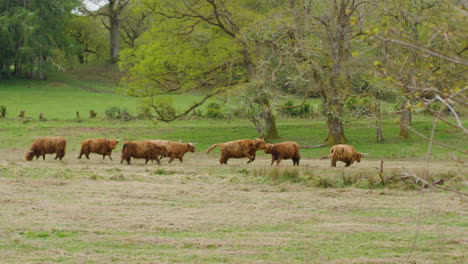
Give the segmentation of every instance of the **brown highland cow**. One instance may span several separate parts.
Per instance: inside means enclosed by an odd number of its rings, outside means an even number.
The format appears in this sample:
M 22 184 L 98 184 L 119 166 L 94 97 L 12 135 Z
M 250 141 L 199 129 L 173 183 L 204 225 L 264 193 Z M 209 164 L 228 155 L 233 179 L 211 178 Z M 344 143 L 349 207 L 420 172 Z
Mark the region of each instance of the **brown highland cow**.
M 240 140 L 223 143 L 214 144 L 206 151 L 207 155 L 211 150 L 217 146 L 220 146 L 221 157 L 220 158 L 220 164 L 227 164 L 228 158 L 242 158 L 246 157 L 250 159 L 247 162 L 247 165 L 255 160 L 256 151 L 261 149 L 265 149 L 266 145 L 264 139 L 257 139 L 253 140 L 249 139 Z
M 26 154 L 26 160 L 31 161 L 35 156 L 37 160 L 41 155 L 45 161 L 45 154 L 49 154 L 56 153 L 56 157 L 54 159 L 56 160 L 57 158 L 61 160 L 65 156 L 66 146 L 66 139 L 62 137 L 45 137 L 43 138 L 39 138 L 35 140 L 31 146 Z
M 183 162 L 183 158 L 186 152 L 195 152 L 195 145 L 192 143 L 185 143 L 177 142 L 162 140 L 150 140 L 150 142 L 161 146 L 165 146 L 167 150 L 167 154 L 162 157 L 168 157 L 170 158 L 169 163 L 170 163 L 176 158 L 178 158 L 180 162 Z
M 121 164 L 125 159 L 129 165 L 131 158 L 145 159 L 145 164 L 147 164 L 149 160 L 153 160 L 153 159 L 157 161 L 158 165 L 161 165 L 160 161 L 159 156 L 167 155 L 167 150 L 165 146 L 158 145 L 150 142 L 151 141 L 129 141 L 124 143 L 122 151 Z
M 271 164 L 272 166 L 275 161 L 278 166 L 282 159 L 292 159 L 293 163 L 293 167 L 295 165 L 299 166 L 300 157 L 299 150 L 299 145 L 295 142 L 281 142 L 283 143 L 267 144 L 266 143 L 266 147 L 264 151 L 267 154 L 271 154 L 272 156 L 272 160 Z
M 353 146 L 348 145 L 341 144 L 337 145 L 334 145 L 330 150 L 331 155 L 325 156 L 321 159 L 330 158 L 332 158 L 331 163 L 331 167 L 336 167 L 336 162 L 339 161 L 346 163 L 346 167 L 350 166 L 355 161 L 359 163 L 363 155 L 363 154 L 356 151 Z
M 110 140 L 103 138 L 98 138 L 96 139 L 87 139 L 82 141 L 81 144 L 81 150 L 78 159 L 81 159 L 82 155 L 84 154 L 87 159 L 89 160 L 89 154 L 92 153 L 102 154 L 103 155 L 103 159 L 104 161 L 106 155 L 109 156 L 109 159 L 112 160 L 111 155 L 114 148 L 115 150 L 117 143 L 118 145 L 119 140 Z

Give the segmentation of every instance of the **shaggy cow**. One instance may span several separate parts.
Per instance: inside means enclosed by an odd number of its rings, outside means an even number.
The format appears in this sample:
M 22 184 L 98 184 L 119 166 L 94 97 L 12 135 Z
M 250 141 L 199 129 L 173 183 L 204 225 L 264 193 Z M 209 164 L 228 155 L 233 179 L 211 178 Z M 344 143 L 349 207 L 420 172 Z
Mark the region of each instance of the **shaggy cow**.
M 261 149 L 265 149 L 266 145 L 264 139 L 249 140 L 251 139 L 245 139 L 223 143 L 214 144 L 206 151 L 207 155 L 211 150 L 217 146 L 220 146 L 221 157 L 220 160 L 220 164 L 227 164 L 228 158 L 241 158 L 245 157 L 249 158 L 247 164 L 254 161 L 255 157 L 256 151 Z
M 36 159 L 38 159 L 40 155 L 44 158 L 42 159 L 45 160 L 45 154 L 49 154 L 56 153 L 55 161 L 58 157 L 61 161 L 65 155 L 66 145 L 66 139 L 62 137 L 46 137 L 44 138 L 39 138 L 35 140 L 31 146 L 26 154 L 26 160 L 31 161 L 35 155 Z
M 276 160 L 276 163 L 278 166 L 282 159 L 292 159 L 293 163 L 293 167 L 295 165 L 299 166 L 300 157 L 299 150 L 299 145 L 295 142 L 281 142 L 283 143 L 270 144 L 266 144 L 266 147 L 264 151 L 266 154 L 270 154 L 272 155 L 272 159 L 271 166 Z
M 170 158 L 169 163 L 170 163 L 176 158 L 178 158 L 180 162 L 183 162 L 183 158 L 186 152 L 195 152 L 195 145 L 192 143 L 187 143 L 175 142 L 163 140 L 152 140 L 149 142 L 151 142 L 158 145 L 165 146 L 167 150 L 167 155 L 162 156 L 164 157 L 168 157 Z
M 353 146 L 348 145 L 341 144 L 337 145 L 334 145 L 330 150 L 331 155 L 325 156 L 321 159 L 330 158 L 332 158 L 331 165 L 332 167 L 336 167 L 336 162 L 339 161 L 346 163 L 346 167 L 350 166 L 355 161 L 359 163 L 363 155 L 363 154 L 356 151 Z
M 129 165 L 131 158 L 138 158 L 145 159 L 145 165 L 148 161 L 153 159 L 157 161 L 158 165 L 160 164 L 159 156 L 163 155 L 167 155 L 167 150 L 165 146 L 158 145 L 150 142 L 151 141 L 129 141 L 124 143 L 122 151 L 121 164 L 125 159 Z
M 104 160 L 106 155 L 109 156 L 109 159 L 112 160 L 111 155 L 114 148 L 115 150 L 117 143 L 118 145 L 119 140 L 110 140 L 103 138 L 98 138 L 96 139 L 87 139 L 82 141 L 81 146 L 81 150 L 78 159 L 81 159 L 82 155 L 84 154 L 87 159 L 89 160 L 89 154 L 92 153 L 102 154 Z

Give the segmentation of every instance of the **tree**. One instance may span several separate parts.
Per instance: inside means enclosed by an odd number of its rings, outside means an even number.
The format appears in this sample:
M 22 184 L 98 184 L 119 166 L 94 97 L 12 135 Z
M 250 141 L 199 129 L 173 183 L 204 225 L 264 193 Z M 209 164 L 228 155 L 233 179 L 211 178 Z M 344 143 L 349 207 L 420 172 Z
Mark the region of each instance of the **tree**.
M 120 48 L 119 44 L 121 35 L 120 36 L 121 15 L 128 4 L 129 4 L 130 0 L 92 0 L 95 4 L 102 7 L 96 11 L 92 11 L 83 6 L 82 10 L 86 13 L 90 14 L 94 17 L 104 17 L 105 19 L 101 18 L 101 22 L 109 32 L 110 54 L 111 62 L 116 63 L 119 58 L 119 52 Z
M 71 11 L 79 4 L 77 0 L 56 1 L 48 0 L 26 0 L 22 1 L 4 0 L 0 2 L 0 23 L 2 26 L 0 29 L 0 40 L 2 47 L 0 54 L 0 70 L 3 70 L 8 77 L 11 74 L 10 69 L 12 65 L 14 68 L 13 76 L 43 79 L 45 78 L 44 72 L 47 68 L 56 65 L 54 61 L 54 50 L 58 49 L 68 52 L 71 43 L 69 37 L 65 33 L 65 28 L 69 22 L 71 17 Z
M 158 34 L 162 38 L 185 39 L 187 43 L 198 44 L 199 40 L 197 34 L 202 34 L 209 42 L 206 47 L 184 45 L 184 54 L 196 55 L 201 54 L 200 49 L 205 51 L 204 57 L 216 58 L 220 56 L 225 61 L 218 63 L 214 69 L 210 63 L 197 65 L 206 68 L 196 71 L 197 77 L 191 70 L 190 80 L 197 80 L 197 88 L 204 87 L 226 87 L 240 86 L 260 91 L 269 87 L 253 87 L 248 83 L 255 83 L 257 76 L 257 65 L 251 48 L 243 33 L 257 16 L 263 16 L 266 9 L 266 3 L 259 3 L 255 1 L 233 1 L 228 4 L 224 1 L 208 0 L 185 0 L 179 1 L 149 0 L 144 2 L 149 10 L 166 27 L 159 27 L 159 31 L 152 30 L 152 34 Z M 265 132 L 262 136 L 269 138 L 274 138 L 278 137 L 276 122 L 269 98 L 262 93 L 258 92 L 251 102 L 262 107 L 262 113 L 256 117 L 262 121 L 253 123 L 257 125 L 262 125 L 265 129 L 258 129 Z M 146 77 L 160 87 L 166 85 L 169 81 L 159 79 L 159 75 L 151 74 L 152 78 Z M 219 83 L 211 83 L 213 79 L 205 79 L 204 75 L 218 73 L 224 78 L 218 79 Z M 185 66 L 176 64 L 177 71 L 188 68 L 186 67 L 192 63 L 185 61 Z M 153 40 L 154 45 L 160 45 L 161 40 Z M 126 81 L 135 81 L 135 77 L 129 77 Z M 135 71 L 130 71 L 129 74 L 140 75 Z M 166 89 L 169 93 L 173 93 L 172 89 Z M 154 68 L 157 74 L 160 68 Z M 188 78 L 185 72 L 182 77 Z M 173 49 L 181 46 L 172 46 Z M 180 42 L 174 45 L 182 45 Z M 128 65 L 125 61 L 122 65 Z M 137 48 L 142 49 L 143 45 Z M 143 47 L 148 48 L 148 44 Z M 172 58 L 167 59 L 172 62 Z M 180 75 L 181 71 L 176 73 Z M 179 78 L 177 83 L 181 82 Z M 227 73 L 224 71 L 232 71 Z
M 392 0 L 384 11 L 386 16 L 379 29 L 368 32 L 370 37 L 377 45 L 389 47 L 388 52 L 389 64 L 376 63 L 376 72 L 400 89 L 403 94 L 413 102 L 405 107 L 407 108 L 422 107 L 433 113 L 435 117 L 468 135 L 468 131 L 460 120 L 459 110 L 467 108 L 466 79 L 459 77 L 466 75 L 466 67 L 468 63 L 466 56 L 467 47 L 466 42 L 466 13 L 451 1 L 413 1 L 409 2 Z M 451 119 L 446 118 L 441 114 L 447 110 L 451 115 Z M 403 124 L 404 128 L 418 133 L 407 124 Z
M 106 30 L 100 23 L 95 21 L 92 17 L 79 15 L 75 15 L 70 22 L 67 28 L 67 34 L 74 39 L 73 54 L 77 57 L 80 64 L 88 63 L 89 56 L 93 54 L 98 61 L 101 58 L 103 54 L 107 54 L 108 47 L 107 42 L 107 38 L 104 37 Z
M 311 91 L 317 91 L 320 95 L 324 112 L 327 118 L 328 133 L 325 144 L 332 145 L 342 143 L 347 143 L 342 122 L 344 102 L 349 93 L 350 82 L 353 75 L 360 75 L 360 69 L 355 65 L 359 57 L 351 58 L 351 51 L 357 45 L 352 40 L 361 34 L 360 24 L 371 10 L 368 5 L 379 1 L 340 0 L 326 1 L 321 0 L 300 2 L 295 0 L 290 0 L 290 10 L 292 16 L 290 29 L 287 35 L 291 38 L 289 56 L 296 57 L 297 70 L 295 79 L 301 82 L 307 82 Z
M 141 35 L 144 32 L 149 29 L 150 23 L 148 20 L 149 13 L 145 11 L 139 11 L 139 5 L 138 7 L 139 2 L 131 2 L 124 10 L 120 17 L 121 17 L 121 25 L 120 23 L 122 34 L 122 38 L 126 45 L 131 48 L 135 48 L 135 42 Z

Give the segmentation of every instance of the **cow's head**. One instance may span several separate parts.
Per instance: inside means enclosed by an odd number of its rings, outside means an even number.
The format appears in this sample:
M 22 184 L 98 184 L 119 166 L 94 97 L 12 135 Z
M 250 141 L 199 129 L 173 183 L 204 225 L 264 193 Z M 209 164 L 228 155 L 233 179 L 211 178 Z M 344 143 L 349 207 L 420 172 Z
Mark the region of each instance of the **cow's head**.
M 166 147 L 167 146 L 160 146 L 161 150 L 161 154 L 164 156 L 168 155 L 168 151 Z
M 112 150 L 115 149 L 117 144 L 118 144 L 119 140 L 107 140 L 109 148 Z
M 28 152 L 27 152 L 25 157 L 27 161 L 31 161 L 32 160 L 34 156 L 34 152 L 32 150 L 28 150 Z
M 265 153 L 267 154 L 271 154 L 271 149 L 272 151 L 273 144 L 269 143 L 267 144 L 266 145 L 266 146 L 264 150 Z
M 266 144 L 264 140 L 265 139 L 256 139 L 255 142 L 255 147 L 258 151 L 260 149 L 264 149 L 266 148 Z
M 195 146 L 195 144 L 193 143 L 187 143 L 187 150 L 188 152 L 192 152 L 192 153 L 196 151 Z
M 358 162 L 359 164 L 362 157 L 362 153 L 356 152 L 354 155 L 354 161 Z

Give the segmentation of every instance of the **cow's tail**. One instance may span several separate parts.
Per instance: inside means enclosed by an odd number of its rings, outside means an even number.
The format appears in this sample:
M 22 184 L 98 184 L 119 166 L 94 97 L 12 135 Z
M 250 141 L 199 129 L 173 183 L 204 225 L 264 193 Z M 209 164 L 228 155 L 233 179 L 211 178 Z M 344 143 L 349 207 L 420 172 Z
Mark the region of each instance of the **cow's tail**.
M 321 160 L 329 158 L 332 158 L 334 154 L 334 150 L 332 147 L 330 150 L 330 154 L 322 157 Z
M 217 146 L 222 144 L 220 143 L 216 144 L 215 144 L 208 148 L 208 151 L 207 149 L 206 154 L 208 154 L 211 150 L 215 148 Z

